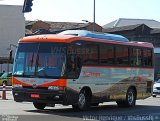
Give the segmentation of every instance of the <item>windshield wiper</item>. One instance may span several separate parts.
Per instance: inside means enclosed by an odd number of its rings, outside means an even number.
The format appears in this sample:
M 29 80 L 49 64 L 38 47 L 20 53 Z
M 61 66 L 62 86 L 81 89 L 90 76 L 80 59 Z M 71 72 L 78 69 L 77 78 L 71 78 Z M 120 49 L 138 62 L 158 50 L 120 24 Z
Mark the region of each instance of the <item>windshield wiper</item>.
M 37 57 L 36 62 L 34 75 L 37 76 L 38 70 L 39 58 L 39 54 L 37 54 Z
M 32 55 L 31 64 L 31 68 L 32 70 L 33 63 L 34 53 Z

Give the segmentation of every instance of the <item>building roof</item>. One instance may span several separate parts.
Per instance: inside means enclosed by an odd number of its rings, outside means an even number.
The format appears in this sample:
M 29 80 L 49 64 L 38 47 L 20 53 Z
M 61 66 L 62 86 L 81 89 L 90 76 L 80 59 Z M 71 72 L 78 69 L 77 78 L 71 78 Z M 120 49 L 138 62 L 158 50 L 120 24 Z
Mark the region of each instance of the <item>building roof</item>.
M 132 25 L 119 27 L 109 28 L 103 30 L 103 32 L 114 32 L 117 31 L 115 32 L 120 31 L 126 31 L 133 30 L 140 26 L 145 25 L 143 24 L 135 24 L 137 25 Z
M 70 29 L 74 29 L 83 28 L 89 25 L 91 23 L 83 23 L 69 22 L 56 22 L 42 21 L 49 24 L 50 25 L 50 29 L 51 33 L 53 31 L 60 31 Z M 26 26 L 28 26 L 32 25 L 38 21 L 26 21 Z
M 50 31 L 59 31 L 63 30 L 72 29 L 84 28 L 84 27 L 88 26 L 88 23 L 81 23 L 67 22 L 46 22 L 50 24 Z
M 160 27 L 159 29 L 155 29 L 151 30 L 151 34 L 159 34 L 160 32 Z
M 107 29 L 103 29 L 103 32 L 108 33 L 117 32 L 124 31 L 128 31 L 136 29 L 136 28 L 141 26 L 145 26 L 149 28 L 149 27 L 144 24 L 139 24 L 135 25 L 132 25 L 120 27 L 109 28 Z M 160 34 L 160 28 L 153 28 L 155 29 L 150 28 L 150 34 Z
M 36 21 L 32 21 L 26 20 L 25 23 L 26 26 L 34 24 Z
M 107 24 L 102 27 L 106 29 L 108 28 L 119 27 L 133 25 L 140 24 L 144 24 L 151 28 L 160 28 L 160 22 L 156 21 L 157 20 L 147 19 L 130 19 L 124 18 L 120 18 Z

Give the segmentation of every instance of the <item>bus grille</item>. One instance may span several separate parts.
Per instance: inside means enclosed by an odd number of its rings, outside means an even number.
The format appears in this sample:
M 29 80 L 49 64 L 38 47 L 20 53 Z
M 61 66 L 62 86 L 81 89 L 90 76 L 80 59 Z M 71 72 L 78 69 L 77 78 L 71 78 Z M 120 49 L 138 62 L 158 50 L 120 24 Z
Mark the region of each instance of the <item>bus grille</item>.
M 28 89 L 49 89 L 46 87 L 38 87 L 34 88 L 31 86 L 23 86 L 23 88 Z

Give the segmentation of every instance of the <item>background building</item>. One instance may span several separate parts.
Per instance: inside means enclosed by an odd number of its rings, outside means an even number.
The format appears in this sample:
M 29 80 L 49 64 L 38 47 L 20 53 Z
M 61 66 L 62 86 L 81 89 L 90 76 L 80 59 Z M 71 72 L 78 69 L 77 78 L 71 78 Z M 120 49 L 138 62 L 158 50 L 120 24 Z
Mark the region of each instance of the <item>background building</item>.
M 26 21 L 26 37 L 27 35 L 40 34 L 51 34 L 51 33 L 53 34 L 61 32 L 67 30 L 77 30 L 81 29 L 82 30 L 86 30 L 93 31 L 93 23 L 89 22 L 88 23 L 84 23 L 68 22 L 56 22 L 42 21 L 39 20 L 35 21 Z M 94 25 L 95 31 L 100 32 L 102 32 L 102 27 L 99 25 L 95 23 Z
M 22 6 L 8 5 L 0 5 L 0 72 L 4 71 L 3 70 L 7 71 L 11 71 L 11 65 L 9 69 L 8 63 L 11 63 L 9 62 L 8 62 L 9 54 L 10 50 L 13 50 L 13 57 L 15 52 L 16 46 L 15 46 L 20 38 L 25 36 L 25 21 L 24 14 L 22 12 Z
M 106 24 L 102 27 L 105 29 L 117 27 L 120 27 L 127 26 L 131 25 L 144 24 L 151 28 L 160 28 L 160 22 L 152 19 L 132 19 L 124 18 L 120 18 L 116 20 Z

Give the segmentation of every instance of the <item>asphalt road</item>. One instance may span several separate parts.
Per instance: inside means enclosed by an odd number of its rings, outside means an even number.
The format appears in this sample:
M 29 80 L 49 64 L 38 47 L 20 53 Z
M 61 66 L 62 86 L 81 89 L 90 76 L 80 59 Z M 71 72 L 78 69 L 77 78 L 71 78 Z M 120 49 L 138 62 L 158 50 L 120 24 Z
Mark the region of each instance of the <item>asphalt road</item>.
M 10 91 L 8 92 L 7 93 L 7 99 L 9 100 L 1 100 L 0 98 L 0 121 L 51 121 L 79 121 L 90 120 L 111 121 L 122 121 L 126 120 L 131 121 L 152 121 L 152 120 L 156 121 L 160 121 L 160 97 L 155 98 L 151 97 L 144 100 L 138 100 L 137 103 L 136 107 L 132 108 L 121 108 L 117 106 L 115 102 L 109 102 L 101 104 L 100 105 L 99 107 L 93 107 L 88 111 L 76 112 L 69 106 L 56 105 L 56 107 L 46 107 L 45 110 L 37 110 L 33 107 L 32 103 L 25 102 L 21 103 L 14 102 L 13 99 L 11 91 Z

